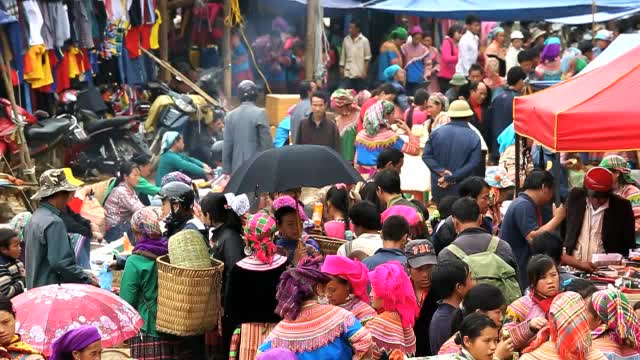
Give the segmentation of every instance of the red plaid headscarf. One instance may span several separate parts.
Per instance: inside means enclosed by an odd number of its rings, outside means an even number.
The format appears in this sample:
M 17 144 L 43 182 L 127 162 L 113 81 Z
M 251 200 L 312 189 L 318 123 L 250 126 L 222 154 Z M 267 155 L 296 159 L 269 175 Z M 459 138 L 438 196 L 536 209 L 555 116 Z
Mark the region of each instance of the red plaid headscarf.
M 523 353 L 528 353 L 536 349 L 544 343 L 549 340 L 555 343 L 555 347 L 561 360 L 585 360 L 591 347 L 592 340 L 590 328 L 586 315 L 586 305 L 583 299 L 578 293 L 572 292 L 564 292 L 555 297 L 549 311 L 549 325 L 540 330 L 535 338 L 527 348 L 523 350 Z
M 275 244 L 271 240 L 272 235 L 275 233 L 276 227 L 276 222 L 272 217 L 264 213 L 257 213 L 257 214 L 250 216 L 244 229 L 244 234 L 249 246 L 253 249 L 255 255 L 258 260 L 266 264 L 271 264 L 277 249 Z

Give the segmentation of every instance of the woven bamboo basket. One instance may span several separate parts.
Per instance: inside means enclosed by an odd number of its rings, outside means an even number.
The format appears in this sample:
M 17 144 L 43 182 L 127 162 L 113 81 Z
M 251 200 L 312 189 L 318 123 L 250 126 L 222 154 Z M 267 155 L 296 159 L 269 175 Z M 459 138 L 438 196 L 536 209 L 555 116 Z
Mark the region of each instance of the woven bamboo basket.
M 217 324 L 218 315 L 220 311 L 220 296 L 223 270 L 224 266 L 222 262 L 211 258 L 211 268 L 192 269 L 170 265 L 168 254 L 157 259 L 158 269 L 158 307 L 156 325 L 158 331 L 179 336 L 199 335 L 214 328 Z
M 330 237 L 326 236 L 312 235 L 312 239 L 316 241 L 320 247 L 321 253 L 325 255 L 333 255 L 337 254 L 337 252 L 340 246 L 346 243 L 346 240 Z

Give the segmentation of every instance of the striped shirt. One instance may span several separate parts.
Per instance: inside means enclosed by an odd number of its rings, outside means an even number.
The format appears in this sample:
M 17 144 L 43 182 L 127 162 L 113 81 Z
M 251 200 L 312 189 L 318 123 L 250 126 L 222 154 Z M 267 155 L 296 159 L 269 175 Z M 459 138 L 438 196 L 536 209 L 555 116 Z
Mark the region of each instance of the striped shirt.
M 0 293 L 1 293 L 9 298 L 13 297 L 24 292 L 25 287 L 24 266 L 19 260 L 2 255 L 0 255 Z

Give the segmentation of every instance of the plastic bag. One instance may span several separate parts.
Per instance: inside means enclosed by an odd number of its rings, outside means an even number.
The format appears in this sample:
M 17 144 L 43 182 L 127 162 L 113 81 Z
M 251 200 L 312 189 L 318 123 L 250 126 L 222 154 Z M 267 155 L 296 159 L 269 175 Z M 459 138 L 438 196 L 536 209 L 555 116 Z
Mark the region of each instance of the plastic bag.
M 98 277 L 100 288 L 108 291 L 112 291 L 112 285 L 113 273 L 110 271 L 108 263 L 105 263 L 100 271 L 98 275 Z

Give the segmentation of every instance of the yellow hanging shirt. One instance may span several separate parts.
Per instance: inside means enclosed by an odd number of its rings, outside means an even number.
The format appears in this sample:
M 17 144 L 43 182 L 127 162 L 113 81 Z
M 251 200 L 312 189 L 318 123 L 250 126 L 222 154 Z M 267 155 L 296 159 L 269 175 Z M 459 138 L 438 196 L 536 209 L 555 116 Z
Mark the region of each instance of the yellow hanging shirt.
M 155 10 L 156 17 L 156 21 L 153 25 L 151 29 L 150 36 L 150 48 L 155 50 L 159 48 L 159 31 L 160 25 L 162 21 L 159 10 Z

